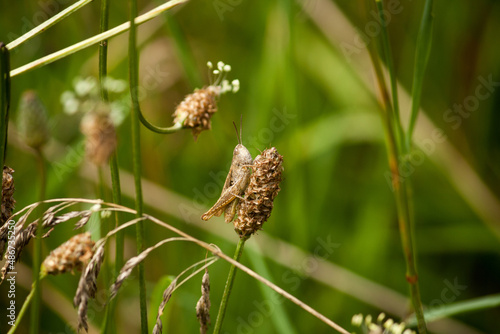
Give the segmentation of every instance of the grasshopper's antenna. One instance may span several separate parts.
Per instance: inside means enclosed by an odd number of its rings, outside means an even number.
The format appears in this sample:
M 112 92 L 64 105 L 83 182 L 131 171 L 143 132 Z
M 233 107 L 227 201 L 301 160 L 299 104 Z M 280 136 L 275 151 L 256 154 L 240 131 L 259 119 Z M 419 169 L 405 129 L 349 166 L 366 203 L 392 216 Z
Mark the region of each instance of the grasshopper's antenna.
M 233 120 L 233 124 L 237 135 L 238 142 L 241 146 L 241 137 L 239 137 L 239 135 L 237 127 L 234 121 Z
M 243 117 L 241 113 L 240 116 L 240 143 L 241 145 L 242 137 L 242 117 Z

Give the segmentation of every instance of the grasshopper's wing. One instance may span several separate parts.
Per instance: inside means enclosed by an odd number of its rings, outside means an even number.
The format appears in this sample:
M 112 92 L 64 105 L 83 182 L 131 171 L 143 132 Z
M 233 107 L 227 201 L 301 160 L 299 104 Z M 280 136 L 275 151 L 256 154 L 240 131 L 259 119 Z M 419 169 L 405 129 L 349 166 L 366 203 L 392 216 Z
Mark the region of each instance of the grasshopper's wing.
M 249 173 L 245 173 L 231 185 L 230 189 L 234 191 L 233 195 L 235 195 L 234 200 L 227 205 L 224 214 L 225 222 L 227 223 L 231 222 L 234 218 L 238 210 L 241 203 L 238 197 L 244 194 L 249 182 L 250 175 Z
M 231 186 L 233 185 L 231 183 L 233 167 L 231 164 L 231 167 L 228 173 L 222 190 L 221 195 L 222 196 L 227 189 Z

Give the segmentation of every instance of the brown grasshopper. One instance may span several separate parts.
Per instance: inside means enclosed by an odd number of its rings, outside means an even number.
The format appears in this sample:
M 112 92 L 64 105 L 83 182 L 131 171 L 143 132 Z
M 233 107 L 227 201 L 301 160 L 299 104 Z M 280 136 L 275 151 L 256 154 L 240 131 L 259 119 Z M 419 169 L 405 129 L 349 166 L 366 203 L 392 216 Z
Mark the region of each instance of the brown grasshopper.
M 233 157 L 230 169 L 224 184 L 221 195 L 213 207 L 201 216 L 201 219 L 207 221 L 213 216 L 220 216 L 224 211 L 224 217 L 226 224 L 233 220 L 239 206 L 239 201 L 248 185 L 251 172 L 250 168 L 253 162 L 252 156 L 246 147 L 241 144 L 241 122 L 240 120 L 240 132 L 238 137 L 238 130 L 235 123 L 233 122 L 238 138 L 238 143 L 233 152 Z

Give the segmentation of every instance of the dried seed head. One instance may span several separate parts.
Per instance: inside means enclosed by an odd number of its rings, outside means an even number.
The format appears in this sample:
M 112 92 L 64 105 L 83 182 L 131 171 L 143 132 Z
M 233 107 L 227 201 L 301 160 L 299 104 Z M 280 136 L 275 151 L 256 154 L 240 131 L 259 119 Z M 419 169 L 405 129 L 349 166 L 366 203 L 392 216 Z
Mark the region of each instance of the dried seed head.
M 24 142 L 29 146 L 35 148 L 39 148 L 47 142 L 49 138 L 49 129 L 46 109 L 35 91 L 30 90 L 23 93 L 20 101 L 18 115 L 18 130 Z
M 211 129 L 211 117 L 217 110 L 217 98 L 221 95 L 230 92 L 236 93 L 240 87 L 239 80 L 233 80 L 230 84 L 226 77 L 227 73 L 231 71 L 231 66 L 220 61 L 217 64 L 217 69 L 213 69 L 213 65 L 210 61 L 207 63 L 210 73 L 210 85 L 201 89 L 197 89 L 191 94 L 187 95 L 183 101 L 179 105 L 173 115 L 175 124 L 181 123 L 183 127 L 192 129 L 193 135 L 196 141 L 198 136 L 202 131 Z
M 183 127 L 192 129 L 193 136 L 195 137 L 195 140 L 202 131 L 211 129 L 211 117 L 217 110 L 217 98 L 219 93 L 210 86 L 205 88 L 195 90 L 194 93 L 187 95 L 183 101 L 179 105 L 176 109 L 173 115 L 174 117 L 174 123 L 182 123 Z
M 79 332 L 82 328 L 88 331 L 87 316 L 87 307 L 89 298 L 94 298 L 97 290 L 97 277 L 100 271 L 101 265 L 104 259 L 104 248 L 105 244 L 103 241 L 99 246 L 95 247 L 96 249 L 90 261 L 81 275 L 76 293 L 73 302 L 78 309 L 78 330 Z
M 274 199 L 280 190 L 280 183 L 282 179 L 282 166 L 283 158 L 274 147 L 263 151 L 262 154 L 257 156 L 252 164 L 253 172 L 250 178 L 250 182 L 245 192 L 245 200 L 242 202 L 238 212 L 238 217 L 234 222 L 235 231 L 242 237 L 249 237 L 257 231 L 261 229 L 264 222 L 270 217 L 273 206 Z
M 94 243 L 91 239 L 90 232 L 80 234 L 76 235 L 51 252 L 49 256 L 44 260 L 42 269 L 45 273 L 55 275 L 76 269 L 81 271 L 85 266 L 93 255 L 93 251 Z
M 205 268 L 205 272 L 203 276 L 202 281 L 201 289 L 202 295 L 197 303 L 196 308 L 196 314 L 198 319 L 200 323 L 200 333 L 203 334 L 207 333 L 210 322 L 210 315 L 209 311 L 211 305 L 209 296 L 210 292 L 210 281 L 208 272 Z
M 105 164 L 116 149 L 117 144 L 116 131 L 108 112 L 88 112 L 82 120 L 81 128 L 82 133 L 86 136 L 86 152 L 87 156 L 91 162 L 98 166 Z
M 3 167 L 2 192 L 1 215 L 0 226 L 3 226 L 11 216 L 16 202 L 13 197 L 14 191 L 15 191 L 14 184 L 14 180 L 12 174 L 14 171 L 13 169 L 7 166 Z
M 161 334 L 163 328 L 161 318 L 162 314 L 163 316 L 164 309 L 166 305 L 170 299 L 176 287 L 177 283 L 177 278 L 171 282 L 171 283 L 164 291 L 162 301 L 158 309 L 158 311 L 156 319 L 156 323 L 153 329 L 153 334 Z

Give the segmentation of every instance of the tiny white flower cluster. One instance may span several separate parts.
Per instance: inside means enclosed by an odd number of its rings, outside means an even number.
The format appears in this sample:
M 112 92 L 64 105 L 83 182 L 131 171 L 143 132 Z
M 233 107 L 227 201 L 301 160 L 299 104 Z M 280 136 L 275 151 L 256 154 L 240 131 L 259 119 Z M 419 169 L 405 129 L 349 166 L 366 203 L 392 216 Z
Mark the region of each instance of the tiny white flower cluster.
M 78 112 L 87 113 L 91 111 L 94 111 L 99 108 L 107 108 L 115 126 L 123 121 L 127 112 L 124 107 L 123 103 L 112 102 L 106 105 L 102 101 L 100 97 L 99 84 L 96 78 L 92 77 L 83 78 L 77 77 L 73 82 L 73 91 L 69 90 L 65 91 L 61 94 L 60 101 L 66 114 L 72 115 Z M 110 77 L 106 77 L 103 81 L 104 88 L 110 93 L 120 94 L 125 92 L 127 88 L 127 84 L 124 80 L 114 79 Z
M 233 80 L 230 84 L 226 77 L 227 73 L 231 71 L 231 67 L 229 64 L 225 64 L 221 61 L 217 62 L 217 67 L 215 70 L 212 62 L 208 61 L 207 64 L 208 68 L 215 77 L 211 77 L 213 82 L 210 86 L 219 94 L 223 94 L 229 92 L 236 93 L 240 87 L 240 83 L 238 79 Z
M 400 323 L 395 323 L 393 319 L 388 318 L 384 321 L 386 317 L 385 313 L 381 313 L 377 318 L 377 323 L 372 323 L 372 316 L 368 315 L 364 318 L 362 314 L 357 314 L 353 316 L 351 322 L 353 326 L 360 327 L 364 330 L 365 333 L 372 334 L 415 334 L 415 332 L 409 329 L 405 329 L 406 324 L 404 322 Z

